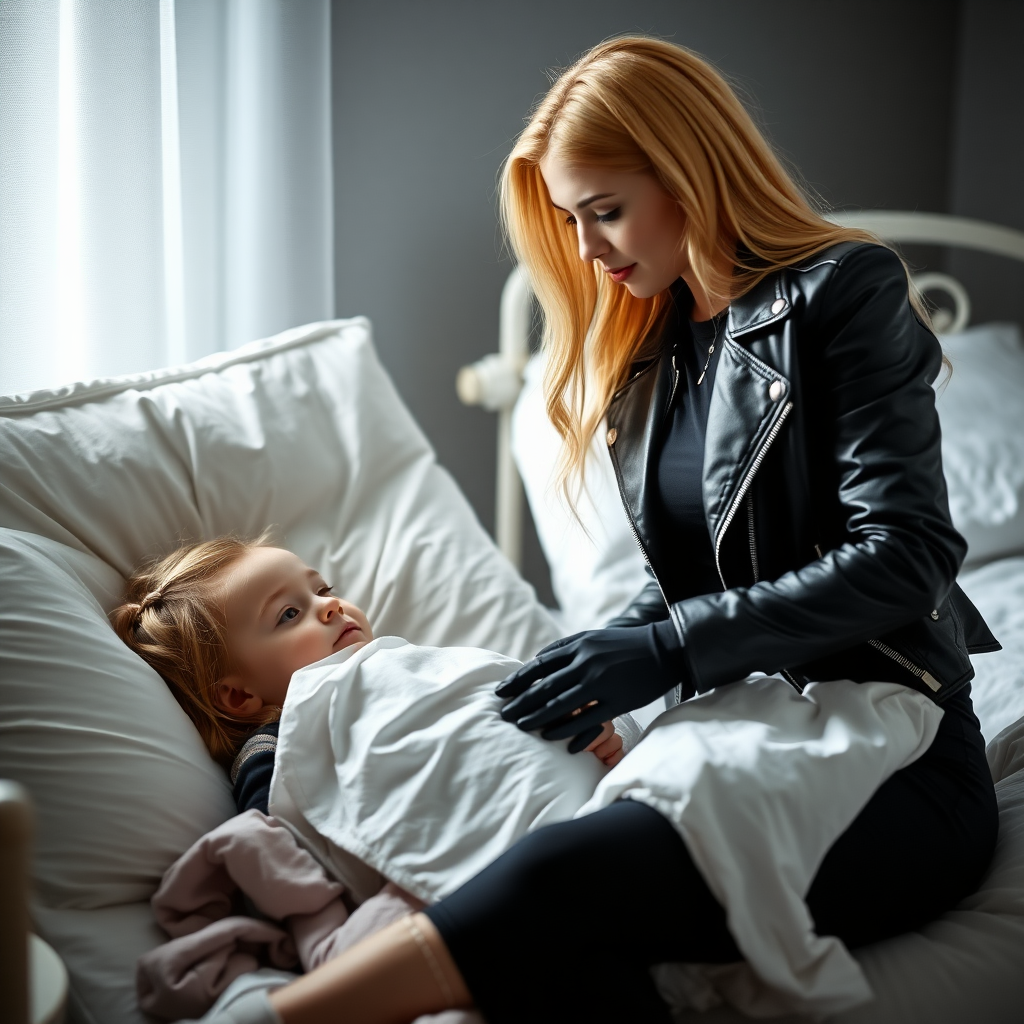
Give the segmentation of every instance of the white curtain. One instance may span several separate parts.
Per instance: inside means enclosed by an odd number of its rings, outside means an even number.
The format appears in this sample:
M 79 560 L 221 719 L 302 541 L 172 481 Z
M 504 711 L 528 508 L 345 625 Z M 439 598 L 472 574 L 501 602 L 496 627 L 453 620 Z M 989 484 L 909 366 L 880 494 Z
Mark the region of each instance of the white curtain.
M 330 109 L 329 1 L 320 0 L 0 0 L 0 395 L 179 363 L 299 324 L 333 316 L 333 238 Z

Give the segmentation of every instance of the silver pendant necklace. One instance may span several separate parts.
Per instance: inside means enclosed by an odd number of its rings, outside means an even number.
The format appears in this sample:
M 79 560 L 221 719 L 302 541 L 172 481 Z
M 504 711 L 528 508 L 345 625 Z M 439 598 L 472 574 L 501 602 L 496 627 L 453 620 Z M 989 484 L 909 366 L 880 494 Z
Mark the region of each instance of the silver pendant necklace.
M 717 317 L 714 320 L 715 327 L 714 334 L 711 345 L 709 346 L 707 358 L 703 368 L 696 382 L 697 386 L 700 386 L 704 379 L 708 369 L 710 362 L 715 350 L 719 325 L 719 321 Z

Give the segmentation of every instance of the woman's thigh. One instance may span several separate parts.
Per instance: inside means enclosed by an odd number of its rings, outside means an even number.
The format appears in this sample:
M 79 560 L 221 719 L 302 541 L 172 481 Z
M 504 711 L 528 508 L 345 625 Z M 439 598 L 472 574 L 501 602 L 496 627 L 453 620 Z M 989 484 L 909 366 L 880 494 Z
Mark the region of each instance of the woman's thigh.
M 836 935 L 852 948 L 911 930 L 940 915 L 977 887 L 992 857 L 998 828 L 998 811 L 981 735 L 967 692 L 950 699 L 934 743 L 918 761 L 893 775 L 874 795 L 865 808 L 829 851 L 814 879 L 806 900 L 819 933 Z
M 490 1024 L 527 1020 L 566 1023 L 577 1020 L 612 1019 L 669 1024 L 668 1011 L 655 990 L 648 968 L 651 963 L 687 958 L 688 950 L 702 950 L 702 959 L 735 960 L 739 955 L 725 925 L 725 914 L 700 877 L 676 829 L 657 810 L 625 800 L 583 818 L 542 828 L 526 837 L 451 896 L 426 911 L 444 939 L 477 1004 Z

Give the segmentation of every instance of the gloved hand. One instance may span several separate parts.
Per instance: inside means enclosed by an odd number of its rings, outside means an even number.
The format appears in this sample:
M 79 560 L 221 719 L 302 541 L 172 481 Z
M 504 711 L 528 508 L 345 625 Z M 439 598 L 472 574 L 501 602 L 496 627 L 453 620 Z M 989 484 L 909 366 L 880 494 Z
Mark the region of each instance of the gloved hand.
M 688 696 L 693 692 L 683 653 L 670 620 L 639 627 L 613 628 L 583 632 L 556 642 L 499 684 L 496 695 L 515 698 L 501 710 L 502 717 L 529 732 L 540 728 L 543 738 L 553 740 L 575 737 L 568 750 L 573 753 L 583 750 L 600 732 L 601 723 L 645 705 L 681 682 Z

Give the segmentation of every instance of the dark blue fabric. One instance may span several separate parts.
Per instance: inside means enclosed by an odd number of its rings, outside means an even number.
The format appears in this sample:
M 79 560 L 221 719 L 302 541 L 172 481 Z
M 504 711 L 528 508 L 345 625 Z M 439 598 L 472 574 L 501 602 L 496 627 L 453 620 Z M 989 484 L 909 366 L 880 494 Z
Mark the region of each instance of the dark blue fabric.
M 233 794 L 238 814 L 254 808 L 268 815 L 269 791 L 274 768 L 275 752 L 269 750 L 252 753 L 240 767 L 233 788 Z M 251 736 L 264 735 L 278 737 L 279 720 L 257 728 Z

